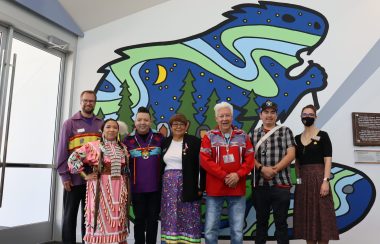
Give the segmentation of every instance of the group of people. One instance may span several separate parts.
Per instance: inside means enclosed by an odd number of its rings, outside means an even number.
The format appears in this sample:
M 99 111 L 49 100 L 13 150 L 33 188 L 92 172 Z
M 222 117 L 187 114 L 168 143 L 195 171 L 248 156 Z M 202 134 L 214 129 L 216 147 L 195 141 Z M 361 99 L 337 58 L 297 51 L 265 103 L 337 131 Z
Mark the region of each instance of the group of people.
M 330 177 L 332 146 L 328 134 L 315 126 L 316 108 L 311 104 L 302 109 L 301 120 L 305 127 L 304 132 L 295 137 L 288 127 L 277 124 L 277 105 L 268 100 L 260 108 L 261 126 L 253 131 L 251 137 L 244 131 L 233 126 L 233 106 L 225 101 L 214 106 L 217 127 L 209 131 L 200 139 L 187 133 L 190 121 L 182 114 L 174 114 L 169 121 L 171 133 L 167 138 L 150 128 L 152 119 L 148 109 L 140 107 L 136 114 L 133 131 L 120 140 L 119 123 L 115 119 L 100 120 L 93 113 L 96 101 L 96 93 L 88 90 L 81 93 L 81 110 L 63 124 L 58 147 L 57 169 L 64 185 L 64 209 L 62 235 L 63 243 L 76 243 L 76 222 L 79 205 L 82 209 L 82 235 L 84 243 L 125 243 L 129 232 L 130 203 L 134 214 L 134 239 L 136 244 L 157 243 L 158 220 L 161 219 L 161 243 L 200 243 L 202 230 L 201 211 L 201 198 L 206 195 L 206 210 L 204 228 L 205 243 L 218 243 L 220 220 L 223 208 L 228 208 L 231 243 L 242 243 L 246 206 L 246 178 L 252 176 L 253 204 L 256 210 L 256 243 L 266 243 L 270 214 L 272 210 L 276 230 L 275 235 L 278 243 L 289 243 L 287 218 L 290 201 L 290 164 L 295 158 L 297 175 L 303 182 L 296 186 L 294 206 L 294 238 L 306 240 L 308 244 L 321 243 L 339 239 L 329 181 Z

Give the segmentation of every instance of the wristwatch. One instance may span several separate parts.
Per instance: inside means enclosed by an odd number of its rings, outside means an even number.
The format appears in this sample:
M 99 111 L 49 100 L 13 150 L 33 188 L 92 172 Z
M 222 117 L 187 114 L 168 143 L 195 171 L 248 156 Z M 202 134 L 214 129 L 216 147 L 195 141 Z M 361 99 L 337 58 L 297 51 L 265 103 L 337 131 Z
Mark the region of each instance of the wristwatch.
M 331 179 L 327 177 L 322 180 L 325 181 L 329 182 L 330 180 Z

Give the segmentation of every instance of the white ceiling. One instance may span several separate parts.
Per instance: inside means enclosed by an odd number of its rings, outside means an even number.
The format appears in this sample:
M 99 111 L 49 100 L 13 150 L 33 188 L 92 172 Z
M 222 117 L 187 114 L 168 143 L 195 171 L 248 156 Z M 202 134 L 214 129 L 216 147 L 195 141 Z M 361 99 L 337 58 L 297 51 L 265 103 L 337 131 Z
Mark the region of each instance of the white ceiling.
M 163 3 L 169 0 L 58 0 L 60 3 L 71 16 L 83 32 L 97 27 L 129 15 L 145 9 Z

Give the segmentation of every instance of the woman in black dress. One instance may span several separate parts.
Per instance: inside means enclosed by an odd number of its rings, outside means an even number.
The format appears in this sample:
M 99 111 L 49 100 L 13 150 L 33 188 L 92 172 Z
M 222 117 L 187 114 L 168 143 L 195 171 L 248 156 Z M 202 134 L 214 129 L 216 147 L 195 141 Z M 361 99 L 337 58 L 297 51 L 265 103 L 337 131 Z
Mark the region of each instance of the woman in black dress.
M 205 188 L 205 172 L 200 168 L 199 159 L 201 140 L 195 136 L 189 135 L 186 132 L 189 126 L 189 122 L 183 114 L 175 114 L 170 118 L 169 122 L 171 130 L 171 136 L 163 140 L 162 147 L 162 158 L 161 163 L 162 183 L 161 218 L 161 243 L 185 243 L 189 244 L 196 243 L 201 243 L 201 234 L 202 230 L 201 217 L 201 203 L 202 193 Z
M 316 108 L 312 105 L 308 105 L 302 109 L 301 120 L 304 125 L 304 129 L 303 133 L 295 137 L 296 144 L 296 169 L 298 176 L 303 182 L 296 186 L 294 208 L 294 237 L 297 239 L 305 239 L 308 244 L 326 244 L 331 240 L 338 240 L 339 236 L 337 228 L 334 205 L 329 181 L 332 162 L 332 147 L 330 139 L 327 133 L 318 129 L 314 124 L 316 117 Z

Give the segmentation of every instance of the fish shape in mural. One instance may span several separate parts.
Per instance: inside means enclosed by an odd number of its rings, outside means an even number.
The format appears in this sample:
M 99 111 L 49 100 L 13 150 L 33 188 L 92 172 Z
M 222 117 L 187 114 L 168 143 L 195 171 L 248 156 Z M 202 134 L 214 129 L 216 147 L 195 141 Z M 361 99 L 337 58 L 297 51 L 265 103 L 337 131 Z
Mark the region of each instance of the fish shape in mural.
M 115 50 L 121 57 L 106 64 L 98 70 L 104 74 L 96 87 L 97 99 L 96 112 L 107 118 L 111 117 L 120 119 L 131 125 L 138 107 L 145 106 L 151 110 L 156 125 L 167 122 L 172 115 L 179 112 L 185 113 L 191 122 L 189 132 L 197 135 L 201 127 L 212 128 L 215 124 L 213 107 L 217 102 L 226 101 L 234 105 L 234 124 L 247 131 L 255 127 L 258 121 L 258 106 L 269 98 L 278 104 L 279 120 L 284 121 L 304 95 L 312 93 L 317 105 L 316 93 L 327 86 L 327 75 L 321 66 L 310 61 L 304 71 L 294 77 L 288 75 L 292 69 L 304 63 L 299 54 L 305 52 L 309 54 L 323 42 L 328 30 L 328 23 L 325 17 L 316 11 L 295 5 L 262 1 L 258 4 L 243 4 L 235 6 L 233 10 L 222 14 L 228 19 L 202 33 L 180 40 L 131 46 Z

